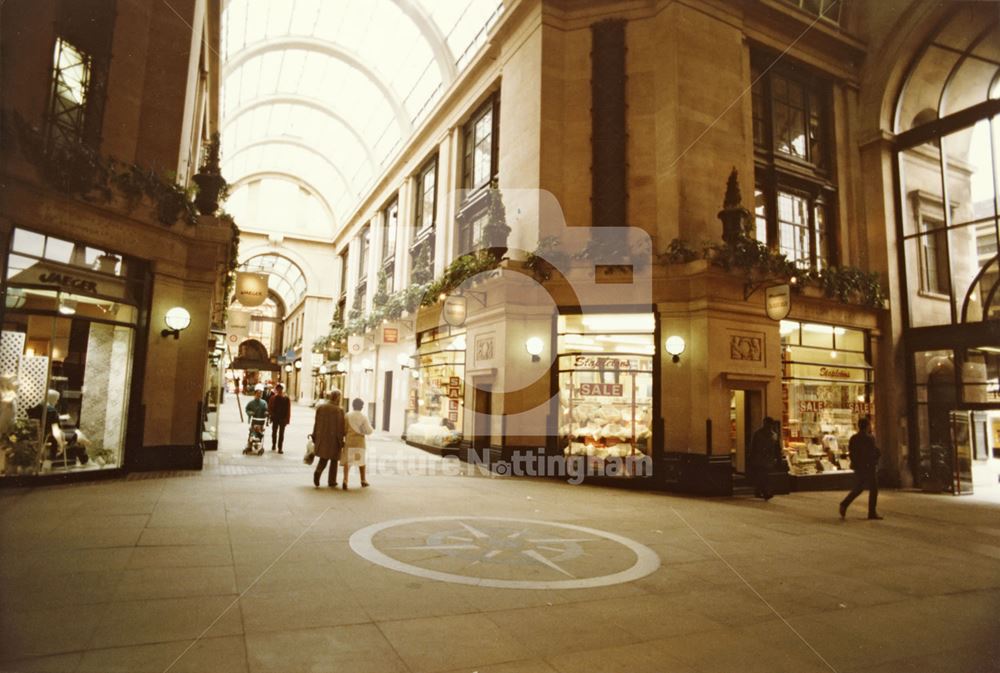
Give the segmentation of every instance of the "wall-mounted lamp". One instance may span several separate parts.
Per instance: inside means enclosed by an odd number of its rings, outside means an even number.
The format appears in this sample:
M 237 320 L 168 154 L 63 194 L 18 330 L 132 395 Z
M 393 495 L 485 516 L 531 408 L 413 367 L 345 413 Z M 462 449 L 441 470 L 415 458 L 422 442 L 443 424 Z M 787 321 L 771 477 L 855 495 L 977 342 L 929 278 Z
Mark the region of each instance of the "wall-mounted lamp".
M 301 370 L 302 366 L 302 362 L 301 360 L 297 360 L 294 362 L 294 366 L 295 370 Z
M 321 375 L 325 375 L 328 374 L 328 368 L 324 365 L 320 365 L 318 369 L 318 373 Z
M 7 309 L 19 309 L 26 303 L 26 296 L 24 291 L 17 288 L 8 288 L 5 297 L 5 305 Z
M 414 364 L 412 358 L 409 354 L 405 353 L 399 353 L 397 356 L 397 362 L 399 365 L 401 370 L 404 370 L 412 368 Z
M 531 362 L 540 362 L 540 355 L 544 349 L 544 343 L 542 339 L 538 337 L 531 337 L 526 340 L 525 345 L 526 350 L 531 356 Z
M 286 374 L 291 373 L 292 369 L 292 365 L 287 363 L 284 367 L 284 371 Z
M 61 315 L 73 315 L 77 312 L 78 301 L 71 299 L 61 299 L 59 304 L 58 311 Z
M 345 360 L 341 360 L 337 362 L 336 369 L 339 373 L 346 373 L 348 370 L 348 365 Z
M 374 371 L 372 361 L 369 359 L 365 359 L 362 363 L 363 368 L 365 373 L 369 373 Z
M 665 348 L 668 354 L 672 355 L 672 361 L 677 364 L 680 360 L 680 355 L 684 352 L 686 345 L 684 339 L 678 335 L 668 336 L 665 342 Z
M 190 313 L 182 307 L 173 307 L 167 311 L 164 317 L 164 322 L 168 328 L 161 330 L 161 336 L 165 337 L 173 335 L 174 339 L 179 339 L 180 332 L 188 327 L 191 321 Z

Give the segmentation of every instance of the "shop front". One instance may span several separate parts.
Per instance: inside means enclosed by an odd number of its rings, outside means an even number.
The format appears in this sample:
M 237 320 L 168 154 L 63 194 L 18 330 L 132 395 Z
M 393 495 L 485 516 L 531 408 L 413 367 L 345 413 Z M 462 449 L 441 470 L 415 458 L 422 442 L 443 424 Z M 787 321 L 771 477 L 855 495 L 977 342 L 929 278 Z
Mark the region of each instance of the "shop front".
M 463 440 L 466 349 L 466 333 L 464 328 L 441 326 L 418 333 L 417 338 L 417 348 L 406 402 L 404 439 L 410 444 L 434 450 L 459 447 Z
M 841 326 L 785 320 L 780 323 L 782 354 L 782 450 L 795 491 L 846 485 L 850 479 L 845 476 L 852 473 L 848 451 L 848 444 L 860 418 L 868 417 L 877 422 L 874 406 L 874 370 L 871 364 L 871 351 L 868 332 Z
M 588 475 L 623 477 L 650 476 L 652 467 L 654 387 L 655 319 L 652 313 L 629 313 L 625 314 L 571 314 L 558 316 L 558 446 L 571 469 L 585 469 Z
M 20 228 L 13 228 L 6 264 L 5 303 L 0 351 L 0 431 L 4 476 L 62 474 L 122 467 L 125 463 L 126 436 L 131 417 L 133 363 L 136 357 L 138 320 L 148 285 L 147 264 L 133 258 Z

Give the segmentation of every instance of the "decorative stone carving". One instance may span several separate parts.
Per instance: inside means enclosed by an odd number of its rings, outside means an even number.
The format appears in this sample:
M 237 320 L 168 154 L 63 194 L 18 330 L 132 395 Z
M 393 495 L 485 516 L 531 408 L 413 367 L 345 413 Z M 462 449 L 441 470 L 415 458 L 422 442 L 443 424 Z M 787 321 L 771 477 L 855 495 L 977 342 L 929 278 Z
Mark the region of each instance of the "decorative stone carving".
M 752 336 L 731 335 L 730 340 L 730 355 L 732 360 L 749 361 L 754 361 L 759 362 L 763 360 L 763 341 L 762 337 Z
M 476 364 L 492 361 L 495 356 L 495 337 L 492 333 L 484 335 L 478 335 L 475 340 L 474 360 Z

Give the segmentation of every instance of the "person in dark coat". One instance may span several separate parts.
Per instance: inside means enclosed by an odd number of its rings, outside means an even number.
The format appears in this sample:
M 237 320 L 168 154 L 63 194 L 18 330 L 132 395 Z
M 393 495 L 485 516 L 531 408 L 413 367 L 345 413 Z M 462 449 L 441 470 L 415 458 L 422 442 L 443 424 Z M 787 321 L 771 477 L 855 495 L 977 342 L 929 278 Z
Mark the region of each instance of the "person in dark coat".
M 268 410 L 270 421 L 272 425 L 272 443 L 271 450 L 273 451 L 277 448 L 278 453 L 283 453 L 283 443 L 285 430 L 285 426 L 290 422 L 290 399 L 284 394 L 283 385 L 279 383 L 274 387 L 274 393 L 268 402 Z
M 319 460 L 313 476 L 314 486 L 319 487 L 321 477 L 328 461 L 331 465 L 327 484 L 334 489 L 337 484 L 337 467 L 345 441 L 346 427 L 345 414 L 341 405 L 342 398 L 339 390 L 333 388 L 328 394 L 328 401 L 318 404 L 315 410 L 315 419 L 312 435 L 314 446 L 314 452 Z M 345 465 L 345 474 L 348 469 Z
M 870 420 L 867 416 L 858 420 L 858 432 L 849 439 L 849 455 L 852 469 L 855 475 L 855 486 L 839 504 L 839 512 L 841 519 L 845 518 L 847 509 L 853 500 L 865 489 L 869 490 L 868 509 L 868 520 L 880 520 L 884 518 L 877 513 L 878 486 L 877 481 L 877 470 L 880 454 L 872 434 Z
M 751 439 L 748 462 L 755 489 L 755 496 L 767 500 L 773 496 L 769 482 L 769 473 L 774 465 L 777 439 L 777 422 L 770 417 L 765 417 L 760 428 L 754 432 Z

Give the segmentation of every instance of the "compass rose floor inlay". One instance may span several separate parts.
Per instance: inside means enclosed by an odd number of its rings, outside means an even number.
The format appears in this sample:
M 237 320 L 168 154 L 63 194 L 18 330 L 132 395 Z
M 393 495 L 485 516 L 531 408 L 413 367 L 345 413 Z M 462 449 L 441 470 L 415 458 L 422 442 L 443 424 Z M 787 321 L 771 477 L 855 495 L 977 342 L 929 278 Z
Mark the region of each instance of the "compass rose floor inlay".
M 629 538 L 592 528 L 555 522 L 501 517 L 463 517 L 444 516 L 398 519 L 377 523 L 357 531 L 350 537 L 350 547 L 358 555 L 380 566 L 426 579 L 485 587 L 519 589 L 570 589 L 606 586 L 632 581 L 650 574 L 660 566 L 660 559 L 653 550 Z

